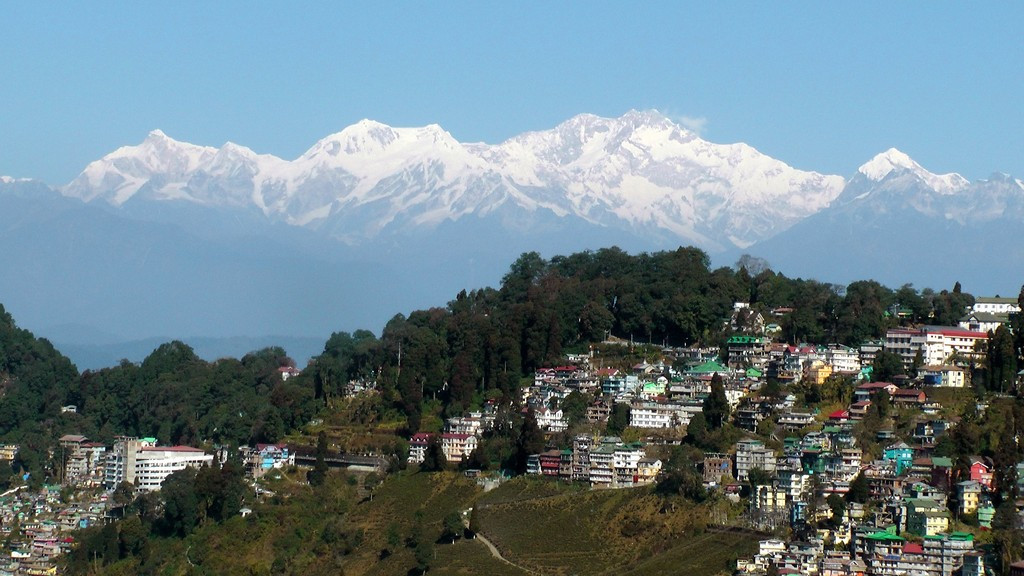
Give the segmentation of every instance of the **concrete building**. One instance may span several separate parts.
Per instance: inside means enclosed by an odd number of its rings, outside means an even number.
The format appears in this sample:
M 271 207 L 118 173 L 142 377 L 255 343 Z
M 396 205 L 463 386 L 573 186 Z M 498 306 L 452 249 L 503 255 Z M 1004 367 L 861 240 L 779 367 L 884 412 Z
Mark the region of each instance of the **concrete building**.
M 748 479 L 749 472 L 756 468 L 772 473 L 776 471 L 777 466 L 775 451 L 765 447 L 761 441 L 749 439 L 741 441 L 736 444 L 736 462 L 735 467 L 737 480 L 744 482 Z
M 207 454 L 201 449 L 184 446 L 174 446 L 170 447 L 145 447 L 141 448 L 135 459 L 135 478 L 134 482 L 137 490 L 144 491 L 156 491 L 160 489 L 165 479 L 172 473 L 189 467 L 198 468 L 211 465 L 213 461 L 213 454 Z
M 176 471 L 191 467 L 198 467 L 211 465 L 213 461 L 213 454 L 206 454 L 203 450 L 186 446 L 155 447 L 155 439 L 149 438 L 140 439 L 129 437 L 121 437 L 116 441 L 105 462 L 104 477 L 104 484 L 107 489 L 114 489 L 122 482 L 132 482 L 138 491 L 158 491 L 166 477 Z
M 966 370 L 960 367 L 951 365 L 928 365 L 919 369 L 919 373 L 924 379 L 924 384 L 929 385 L 947 387 L 963 388 L 966 384 Z
M 1022 312 L 1016 298 L 982 297 L 977 297 L 974 304 L 971 309 L 971 312 L 979 313 L 1000 314 L 1008 314 Z
M 724 476 L 733 477 L 733 465 L 732 458 L 724 454 L 712 453 L 705 453 L 703 463 L 703 483 L 720 483 Z
M 679 421 L 674 416 L 674 411 L 664 405 L 648 402 L 636 402 L 631 406 L 630 415 L 630 426 L 637 428 L 649 428 L 656 429 L 673 427 Z
M 919 353 L 924 365 L 938 365 L 945 364 L 955 355 L 967 359 L 981 360 L 985 355 L 985 347 L 988 337 L 986 333 L 967 330 L 959 327 L 939 326 L 926 326 L 915 329 L 900 328 L 887 330 L 885 349 L 900 356 L 905 367 L 910 367 Z
M 590 477 L 590 452 L 594 442 L 593 437 L 586 435 L 579 435 L 574 438 L 572 454 L 570 478 L 575 481 L 589 481 Z

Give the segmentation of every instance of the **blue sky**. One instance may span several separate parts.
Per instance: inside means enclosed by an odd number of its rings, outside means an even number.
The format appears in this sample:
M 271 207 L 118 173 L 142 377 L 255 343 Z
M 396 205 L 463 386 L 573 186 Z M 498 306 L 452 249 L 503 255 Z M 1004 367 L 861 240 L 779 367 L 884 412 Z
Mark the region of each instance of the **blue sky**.
M 1000 170 L 1024 179 L 1024 3 L 958 4 L 945 2 L 769 3 L 590 2 L 468 3 L 309 3 L 298 9 L 284 2 L 1 3 L 0 17 L 0 174 L 39 178 L 56 185 L 69 181 L 89 162 L 121 146 L 139 143 L 150 129 L 160 128 L 176 139 L 218 147 L 228 140 L 289 159 L 298 156 L 316 141 L 364 117 L 399 126 L 439 123 L 461 141 L 497 142 L 524 131 L 550 128 L 580 112 L 617 116 L 632 108 L 655 108 L 696 128 L 711 142 L 745 142 L 798 168 L 848 175 L 876 153 L 895 145 L 934 172 L 957 171 L 974 180 Z

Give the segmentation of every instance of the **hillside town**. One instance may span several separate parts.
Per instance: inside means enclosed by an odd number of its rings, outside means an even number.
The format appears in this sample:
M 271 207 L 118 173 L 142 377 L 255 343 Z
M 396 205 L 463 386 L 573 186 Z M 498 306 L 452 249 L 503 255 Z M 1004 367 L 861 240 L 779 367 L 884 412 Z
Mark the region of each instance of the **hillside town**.
M 1015 497 L 1024 492 L 1024 458 L 1007 465 L 981 453 L 953 456 L 948 447 L 967 414 L 977 421 L 992 408 L 972 394 L 971 367 L 986 361 L 989 339 L 1020 310 L 1015 299 L 979 297 L 958 326 L 904 326 L 888 329 L 885 338 L 852 347 L 839 343 L 816 345 L 777 342 L 778 323 L 791 309 L 775 309 L 764 315 L 739 302 L 726 322 L 732 334 L 721 348 L 662 348 L 657 357 L 620 369 L 594 351 L 564 357 L 565 364 L 539 369 L 521 391 L 521 408 L 543 436 L 546 449 L 527 455 L 524 474 L 609 490 L 661 484 L 674 474 L 695 474 L 708 497 L 721 499 L 731 510 L 713 521 L 762 535 L 756 555 L 736 560 L 737 575 L 804 574 L 831 576 L 918 574 L 932 576 L 987 574 L 994 529 L 1008 510 L 1015 527 L 1021 522 Z M 250 484 L 270 470 L 313 464 L 311 447 L 279 443 L 242 447 L 234 454 L 226 447 L 161 446 L 155 438 L 117 437 L 110 446 L 73 433 L 59 437 L 57 483 L 30 490 L 30 477 L 0 496 L 0 535 L 7 543 L 0 574 L 56 574 L 55 558 L 75 546 L 75 530 L 106 523 L 117 514 L 119 489 L 134 496 L 159 490 L 173 472 L 221 464 L 231 457 L 243 463 Z M 491 400 L 481 409 L 445 419 L 442 432 L 416 432 L 409 438 L 406 465 L 422 465 L 434 456 L 474 477 L 495 475 L 474 467 L 481 447 L 502 422 L 501 407 Z M 383 471 L 388 465 L 384 457 L 337 454 L 333 464 Z M 673 450 L 686 444 L 699 450 L 700 457 L 683 464 L 672 461 Z M 349 382 L 344 391 L 350 397 L 376 393 L 372 382 Z M 14 461 L 19 446 L 0 446 L 0 460 Z M 276 375 L 283 383 L 301 372 L 288 365 Z M 604 349 L 630 348 L 630 341 L 608 339 Z M 736 434 L 708 439 L 726 426 Z M 498 481 L 514 472 L 501 470 Z
M 979 420 L 990 407 L 971 392 L 971 366 L 985 362 L 990 338 L 1020 310 L 1016 298 L 979 298 L 957 326 L 922 326 L 890 328 L 883 339 L 853 347 L 842 344 L 810 345 L 775 341 L 780 319 L 791 310 L 773 310 L 766 316 L 738 302 L 729 321 L 734 333 L 723 348 L 664 348 L 659 358 L 624 370 L 605 367 L 595 353 L 566 356 L 566 364 L 538 370 L 532 383 L 523 389 L 523 405 L 547 437 L 548 449 L 529 456 L 526 473 L 601 488 L 624 488 L 653 484 L 664 478 L 670 448 L 709 429 L 716 394 L 726 405 L 723 411 L 741 436 L 727 446 L 702 450 L 702 458 L 690 466 L 699 474 L 705 490 L 730 503 L 740 512 L 725 522 L 764 534 L 757 555 L 737 560 L 737 575 L 808 574 L 823 576 L 953 575 L 978 576 L 989 573 L 985 559 L 992 553 L 992 531 L 1002 508 L 1014 526 L 1020 525 L 1018 494 L 1024 493 L 1024 459 L 1016 459 L 1011 469 L 983 454 L 950 455 L 949 442 L 967 414 Z M 448 464 L 465 468 L 495 422 L 494 407 L 447 419 L 442 434 L 417 433 L 410 438 L 409 463 L 422 463 L 432 442 L 437 442 Z M 629 414 L 619 434 L 604 433 L 616 411 Z M 568 405 L 573 394 L 583 394 L 592 401 L 572 417 Z M 882 376 L 880 354 L 898 362 L 896 369 Z M 582 425 L 592 432 L 567 435 Z M 612 341 L 607 343 L 629 347 L 630 342 Z

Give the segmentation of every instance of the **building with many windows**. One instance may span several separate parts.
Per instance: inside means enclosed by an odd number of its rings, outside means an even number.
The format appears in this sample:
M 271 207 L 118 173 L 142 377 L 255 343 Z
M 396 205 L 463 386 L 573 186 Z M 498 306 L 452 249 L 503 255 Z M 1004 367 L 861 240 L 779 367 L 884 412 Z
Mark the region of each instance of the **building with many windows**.
M 749 472 L 756 468 L 768 472 L 776 472 L 776 456 L 774 450 L 767 448 L 760 440 L 744 440 L 736 443 L 736 462 L 735 467 L 737 480 L 744 482 L 748 479 Z
M 157 447 L 155 439 L 149 438 L 139 439 L 131 437 L 120 437 L 116 441 L 105 462 L 104 475 L 104 484 L 107 489 L 114 489 L 122 482 L 131 482 L 141 491 L 158 491 L 166 477 L 172 473 L 190 467 L 198 467 L 212 465 L 213 455 L 207 454 L 201 449 L 185 446 Z
M 983 358 L 988 337 L 986 333 L 969 330 L 957 327 L 933 326 L 925 326 L 911 329 L 906 328 L 892 329 L 887 331 L 884 349 L 900 356 L 905 367 L 911 367 L 918 357 L 923 365 L 938 365 L 947 364 L 952 358 L 975 359 Z
M 213 454 L 207 454 L 201 449 L 185 446 L 173 446 L 169 447 L 143 447 L 135 457 L 135 487 L 141 491 L 156 491 L 160 489 L 165 479 L 172 473 L 189 467 L 198 468 L 211 465 L 213 461 Z
M 982 313 L 1008 315 L 1012 313 L 1022 312 L 1017 298 L 983 297 L 977 297 L 974 304 L 971 309 L 971 312 L 978 313 Z

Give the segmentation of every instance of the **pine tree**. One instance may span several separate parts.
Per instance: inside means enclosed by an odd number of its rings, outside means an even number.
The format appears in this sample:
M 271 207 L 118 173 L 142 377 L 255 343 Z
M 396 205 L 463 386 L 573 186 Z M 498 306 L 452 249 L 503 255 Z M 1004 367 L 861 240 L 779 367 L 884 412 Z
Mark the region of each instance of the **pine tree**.
M 1017 370 L 1017 355 L 1014 344 L 1014 340 L 1006 326 L 1000 325 L 994 333 L 990 333 L 989 350 L 987 357 L 989 377 L 989 389 L 1003 393 L 1011 391 L 1015 383 Z
M 849 489 L 845 497 L 848 502 L 865 504 L 869 497 L 869 485 L 868 478 L 861 472 L 851 481 Z
M 328 468 L 326 461 L 328 449 L 327 437 L 325 432 L 321 431 L 318 435 L 316 454 L 316 460 L 313 468 L 308 475 L 308 481 L 313 486 L 318 486 L 323 485 L 326 479 Z
M 515 464 L 517 473 L 525 473 L 527 466 L 527 460 L 530 455 L 537 454 L 543 450 L 545 441 L 543 433 L 538 426 L 532 410 L 528 410 L 525 414 L 521 424 L 520 431 L 516 441 L 516 459 Z
M 711 383 L 711 393 L 705 398 L 702 409 L 710 429 L 721 429 L 728 420 L 729 412 L 730 408 L 725 393 L 723 380 L 720 375 L 716 373 L 712 378 Z
M 420 470 L 426 472 L 437 472 L 444 471 L 447 466 L 447 459 L 443 451 L 441 441 L 439 437 L 435 435 L 430 438 L 425 453 L 423 462 L 420 465 Z

